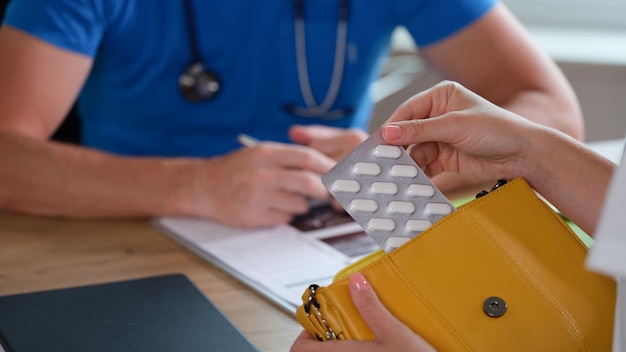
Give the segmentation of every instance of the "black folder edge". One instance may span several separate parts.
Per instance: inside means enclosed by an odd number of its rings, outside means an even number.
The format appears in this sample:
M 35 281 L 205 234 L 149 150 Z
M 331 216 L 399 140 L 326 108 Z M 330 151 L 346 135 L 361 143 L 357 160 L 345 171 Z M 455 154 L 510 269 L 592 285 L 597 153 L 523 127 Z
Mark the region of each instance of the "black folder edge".
M 0 333 L 0 352 L 9 352 L 13 351 L 9 348 L 8 343 L 4 338 L 1 332 Z

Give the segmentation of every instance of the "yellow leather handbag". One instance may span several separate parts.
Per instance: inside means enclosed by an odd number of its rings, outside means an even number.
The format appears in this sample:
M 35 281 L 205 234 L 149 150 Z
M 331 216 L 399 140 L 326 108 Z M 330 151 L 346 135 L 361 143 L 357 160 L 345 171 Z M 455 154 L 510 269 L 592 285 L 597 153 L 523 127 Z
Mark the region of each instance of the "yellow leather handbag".
M 307 331 L 321 340 L 342 339 L 371 340 L 375 338 L 351 303 L 347 278 L 352 271 L 361 271 L 390 311 L 440 351 L 611 351 L 616 285 L 613 279 L 588 271 L 584 266 L 587 247 L 562 219 L 545 202 L 539 199 L 524 179 L 516 179 L 464 205 L 391 253 L 379 252 L 339 273 L 332 284 L 325 287 L 311 286 L 303 293 L 303 304 L 297 310 L 297 319 Z

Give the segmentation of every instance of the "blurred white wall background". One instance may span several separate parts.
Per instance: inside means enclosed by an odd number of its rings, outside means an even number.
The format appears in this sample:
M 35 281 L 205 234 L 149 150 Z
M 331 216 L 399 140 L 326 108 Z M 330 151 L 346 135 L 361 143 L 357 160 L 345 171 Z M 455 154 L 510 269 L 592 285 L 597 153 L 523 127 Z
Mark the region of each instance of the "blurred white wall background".
M 626 132 L 626 0 L 502 0 L 527 28 L 541 47 L 549 53 L 561 68 L 574 88 L 580 100 L 585 119 L 587 141 L 595 141 L 622 138 Z M 394 51 L 387 64 L 382 78 L 373 86 L 371 91 L 377 102 L 371 128 L 375 128 L 386 119 L 396 106 L 416 92 L 437 83 L 441 78 L 419 59 L 419 55 L 409 35 L 402 29 L 398 29 L 394 35 Z

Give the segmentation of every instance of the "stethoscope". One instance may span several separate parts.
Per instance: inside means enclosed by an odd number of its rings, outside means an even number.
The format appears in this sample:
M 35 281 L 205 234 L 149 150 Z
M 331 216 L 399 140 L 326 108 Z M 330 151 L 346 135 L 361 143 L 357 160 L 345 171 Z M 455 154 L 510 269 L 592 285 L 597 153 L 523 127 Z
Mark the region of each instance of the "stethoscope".
M 353 113 L 354 108 L 350 107 L 336 109 L 332 108 L 337 99 L 342 80 L 347 48 L 347 32 L 349 8 L 349 0 L 339 0 L 339 17 L 338 22 L 335 54 L 332 74 L 328 89 L 322 103 L 318 104 L 312 92 L 306 55 L 306 47 L 304 9 L 304 0 L 294 0 L 294 10 L 295 38 L 298 79 L 301 93 L 306 106 L 304 107 L 293 104 L 283 104 L 283 109 L 292 114 L 303 117 L 313 117 L 327 119 L 338 119 Z M 192 62 L 179 77 L 179 87 L 184 97 L 191 102 L 202 102 L 214 98 L 219 92 L 221 88 L 221 82 L 219 76 L 204 64 L 201 57 L 196 33 L 195 19 L 190 0 L 185 0 L 185 10 L 192 53 Z
M 192 56 L 192 63 L 190 63 L 179 77 L 179 87 L 182 94 L 188 101 L 196 103 L 205 101 L 214 98 L 221 88 L 221 83 L 218 75 L 204 64 L 200 52 L 197 37 L 197 32 L 195 24 L 195 18 L 192 7 L 191 0 L 185 0 L 185 13 L 188 26 L 188 33 L 191 44 Z

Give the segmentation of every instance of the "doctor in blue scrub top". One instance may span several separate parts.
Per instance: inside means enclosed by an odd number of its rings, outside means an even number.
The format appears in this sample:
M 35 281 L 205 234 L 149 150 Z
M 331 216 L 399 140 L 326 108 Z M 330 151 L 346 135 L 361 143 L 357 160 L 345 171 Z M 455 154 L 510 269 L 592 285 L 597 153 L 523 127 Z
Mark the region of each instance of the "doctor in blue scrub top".
M 267 1 L 155 0 L 11 0 L 0 33 L 0 183 L 8 186 L 0 189 L 0 208 L 40 215 L 95 218 L 176 215 L 210 218 L 234 226 L 251 227 L 281 224 L 309 210 L 310 199 L 324 200 L 330 197 L 318 178 L 364 139 L 373 107 L 367 90 L 378 75 L 389 50 L 390 35 L 397 26 L 405 26 L 412 35 L 422 56 L 447 79 L 458 81 L 494 103 L 580 139 L 584 138 L 582 117 L 572 89 L 554 63 L 533 44 L 525 30 L 497 0 L 271 0 Z M 81 145 L 70 145 L 49 140 L 76 100 L 81 122 Z M 236 141 L 241 132 L 258 138 L 262 143 L 244 149 Z M 444 192 L 451 189 L 443 176 L 436 180 Z

